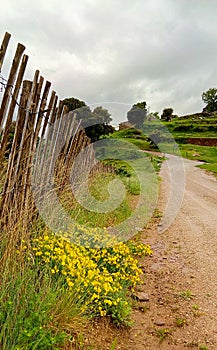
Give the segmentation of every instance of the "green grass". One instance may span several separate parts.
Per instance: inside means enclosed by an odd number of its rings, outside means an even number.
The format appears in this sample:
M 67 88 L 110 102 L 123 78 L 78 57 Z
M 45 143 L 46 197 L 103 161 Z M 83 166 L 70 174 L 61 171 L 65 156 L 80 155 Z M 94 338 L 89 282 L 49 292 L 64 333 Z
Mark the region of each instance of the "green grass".
M 111 345 L 109 350 L 115 350 L 117 343 L 117 338 L 115 338 Z
M 187 144 L 181 144 L 183 145 L 179 145 L 179 147 L 181 151 L 182 156 L 188 158 L 188 159 L 197 160 L 204 162 L 206 163 L 204 164 L 199 165 L 200 168 L 205 169 L 208 171 L 213 172 L 217 177 L 217 147 L 206 146 L 202 146 Z
M 134 139 L 138 139 L 146 141 L 147 139 L 147 137 L 146 136 L 142 134 L 142 131 L 134 128 L 128 128 L 130 129 L 125 129 L 118 131 L 116 131 L 108 137 L 113 138 L 118 138 L 122 139 L 125 138 Z
M 111 136 L 110 134 L 110 138 L 122 140 L 130 143 L 136 146 L 138 149 L 143 150 L 151 150 L 154 148 L 153 147 L 148 140 L 148 139 L 147 135 L 143 134 L 142 131 L 136 129 L 130 128 L 132 129 L 126 129 L 119 131 L 114 132 Z
M 101 213 L 96 211 L 94 205 L 94 200 L 101 202 L 108 200 L 110 196 L 108 191 L 108 187 L 109 183 L 117 177 L 113 174 L 108 174 L 97 174 L 91 179 L 91 183 L 89 185 L 89 190 L 93 200 L 91 205 L 91 198 L 89 201 L 87 196 L 88 206 L 86 209 L 83 205 L 78 203 L 75 197 L 72 196 L 70 189 L 65 191 L 61 195 L 61 201 L 64 206 L 67 210 L 72 218 L 80 224 L 86 225 L 90 227 L 107 227 L 112 225 L 116 225 L 121 222 L 125 220 L 132 214 L 132 210 L 130 204 L 133 195 L 128 192 L 121 203 L 115 210 L 108 210 L 108 212 Z M 92 208 L 93 210 L 87 209 Z M 84 198 L 86 195 L 84 193 Z M 112 198 L 109 199 L 112 201 Z
M 139 149 L 144 150 L 153 150 L 153 146 L 151 145 L 149 141 L 141 139 L 127 138 L 127 141 L 139 148 Z
M 91 177 L 88 184 L 88 189 L 91 196 L 87 197 L 87 191 L 82 192 L 84 187 L 81 180 L 81 195 L 83 202 L 88 204 L 88 207 L 78 203 L 75 197 L 72 196 L 70 189 L 61 194 L 61 202 L 67 210 L 72 218 L 76 220 L 79 224 L 84 224 L 93 227 L 97 226 L 102 227 L 114 226 L 129 218 L 133 212 L 132 202 L 135 204 L 139 195 L 144 192 L 151 193 L 151 189 L 156 187 L 157 174 L 160 169 L 162 158 L 153 156 L 149 154 L 144 154 L 141 150 L 146 149 L 146 145 L 151 145 L 147 142 L 147 138 L 139 130 L 131 129 L 114 133 L 111 138 L 108 138 L 95 146 L 95 153 L 97 158 L 105 165 L 114 168 L 114 173 L 110 174 L 106 173 L 97 174 Z M 96 206 L 95 201 L 100 202 L 109 201 L 117 202 L 116 197 L 125 191 L 125 195 L 121 203 L 116 209 L 105 212 L 101 212 L 94 210 Z M 118 186 L 116 193 L 111 192 L 113 180 L 119 181 L 125 188 Z M 139 141 L 139 146 L 134 145 Z M 109 187 L 111 183 L 110 192 L 109 194 Z M 93 210 L 89 210 L 92 206 Z
M 132 156 L 131 159 L 135 159 L 135 157 L 139 158 L 140 156 L 138 151 L 155 151 L 159 149 L 149 140 L 148 136 L 144 134 L 141 130 L 137 130 L 132 128 L 133 129 L 126 129 L 119 131 L 114 132 L 110 137 L 112 139 L 116 139 L 123 142 L 122 148 L 118 150 L 119 158 L 123 159 L 123 158 L 127 160 L 130 159 L 130 152 L 132 152 Z M 121 175 L 132 175 L 129 165 L 124 164 L 123 162 L 119 161 L 113 159 L 112 161 L 108 160 L 104 163 L 113 165 L 117 171 Z M 160 168 L 163 158 L 146 153 L 146 157 L 150 160 L 156 172 L 159 172 Z M 156 123 L 152 123 L 148 124 L 151 129 L 155 130 L 156 126 L 159 128 L 161 127 L 164 131 L 165 127 L 163 125 L 159 125 L 159 121 Z M 131 147 L 130 144 L 131 144 L 136 147 Z M 123 174 L 122 172 L 123 169 Z M 126 174 L 125 172 L 126 169 Z
M 2 277 L 0 292 L 0 346 L 2 350 L 17 350 L 21 349 L 30 350 L 40 350 L 59 349 L 67 339 L 67 324 L 69 321 L 73 325 L 73 318 L 77 323 L 81 316 L 81 306 L 77 303 L 76 294 L 70 293 L 63 288 L 62 281 L 53 279 L 52 275 L 48 271 L 41 269 L 32 262 L 22 261 L 21 257 L 16 253 L 11 252 L 11 256 L 7 260 L 4 265 L 4 271 Z
M 199 167 L 203 169 L 204 169 L 215 174 L 217 178 L 217 163 L 213 163 L 211 164 L 204 164 Z

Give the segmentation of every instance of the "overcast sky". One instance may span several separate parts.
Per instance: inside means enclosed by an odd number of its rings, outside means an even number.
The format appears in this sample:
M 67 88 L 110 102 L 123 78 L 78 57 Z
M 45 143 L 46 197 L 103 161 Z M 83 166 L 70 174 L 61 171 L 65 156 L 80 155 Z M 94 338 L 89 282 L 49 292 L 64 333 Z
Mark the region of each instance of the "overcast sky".
M 217 87 L 217 28 L 216 24 L 217 8 L 217 0 L 76 0 L 6 0 L 1 4 L 0 15 L 0 33 L 2 39 L 5 31 L 11 32 L 12 36 L 8 58 L 14 53 L 17 42 L 23 43 L 26 47 L 26 52 L 29 56 L 28 75 L 32 78 L 35 69 L 39 69 L 42 75 L 53 84 L 53 88 L 61 98 L 73 96 L 83 100 L 88 104 L 104 105 L 106 107 L 123 106 L 115 116 L 120 120 L 126 119 L 124 110 L 134 103 L 145 100 L 152 111 L 162 112 L 164 107 L 173 107 L 175 113 L 179 115 L 201 111 L 204 105 L 200 95 L 211 87 Z M 6 74 L 7 62 L 3 68 L 2 73 Z

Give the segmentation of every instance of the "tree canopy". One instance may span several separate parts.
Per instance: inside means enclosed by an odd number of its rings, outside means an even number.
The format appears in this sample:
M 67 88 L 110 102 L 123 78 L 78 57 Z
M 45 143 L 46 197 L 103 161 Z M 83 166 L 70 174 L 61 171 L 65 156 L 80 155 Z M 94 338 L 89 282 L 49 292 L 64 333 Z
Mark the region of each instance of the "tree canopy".
M 85 102 L 73 97 L 69 97 L 71 98 L 65 98 L 63 101 L 64 105 L 66 105 L 68 107 L 69 111 L 70 111 L 81 108 L 81 107 L 86 106 L 86 103 Z
M 135 125 L 136 128 L 141 129 L 145 120 L 147 115 L 147 110 L 146 103 L 144 100 L 143 102 L 139 102 L 133 105 L 129 111 L 127 113 L 127 118 L 130 123 L 134 125 Z
M 161 119 L 165 121 L 170 121 L 172 118 L 173 112 L 173 108 L 165 108 L 163 111 L 162 116 L 161 114 Z
M 210 88 L 210 89 L 202 94 L 202 100 L 206 103 L 206 107 L 203 109 L 208 112 L 212 112 L 217 111 L 217 89 L 215 88 Z
M 92 113 L 93 115 L 93 117 L 97 122 L 101 123 L 108 124 L 112 121 L 111 115 L 108 111 L 108 110 L 103 108 L 102 106 L 99 106 L 95 108 Z
M 100 106 L 96 107 L 92 112 L 90 108 L 86 103 L 75 98 L 71 97 L 72 98 L 67 98 L 62 101 L 69 109 L 69 111 L 74 111 L 77 120 L 81 120 L 81 124 L 85 129 L 87 136 L 90 137 L 91 141 L 97 141 L 100 137 L 114 132 L 114 128 L 109 124 L 112 120 L 111 115 L 108 110 Z

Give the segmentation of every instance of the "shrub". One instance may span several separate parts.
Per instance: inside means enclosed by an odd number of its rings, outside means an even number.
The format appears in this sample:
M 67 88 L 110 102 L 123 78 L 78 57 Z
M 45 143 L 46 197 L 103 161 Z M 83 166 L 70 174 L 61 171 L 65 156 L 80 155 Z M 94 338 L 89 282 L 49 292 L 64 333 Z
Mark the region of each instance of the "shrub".
M 138 261 L 134 256 L 143 255 L 150 255 L 152 252 L 149 246 L 130 242 L 126 243 L 117 243 L 116 245 L 105 248 L 92 248 L 74 244 L 63 238 L 50 233 L 34 240 L 33 245 L 33 250 L 39 264 L 49 266 L 51 272 L 57 279 L 60 276 L 64 277 L 64 285 L 67 285 L 69 289 L 76 289 L 78 296 L 78 302 L 82 302 L 83 305 L 82 310 L 87 314 L 93 316 L 104 316 L 109 315 L 118 323 L 129 323 L 130 303 L 128 296 L 129 288 L 133 288 L 140 280 L 141 271 Z M 98 235 L 96 229 L 92 229 L 92 239 L 90 233 L 89 241 L 92 245 Z

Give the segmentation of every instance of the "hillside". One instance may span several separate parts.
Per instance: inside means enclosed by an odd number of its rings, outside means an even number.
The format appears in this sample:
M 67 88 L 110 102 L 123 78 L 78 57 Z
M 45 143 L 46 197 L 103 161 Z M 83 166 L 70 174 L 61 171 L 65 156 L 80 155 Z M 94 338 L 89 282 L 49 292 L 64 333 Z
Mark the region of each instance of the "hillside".
M 216 138 L 217 140 L 217 114 L 195 113 L 197 114 L 188 115 L 180 117 L 173 118 L 171 122 L 164 122 L 164 124 L 172 134 L 178 143 L 188 143 L 188 140 L 194 138 L 200 139 L 200 138 L 204 139 L 207 138 L 211 139 Z

